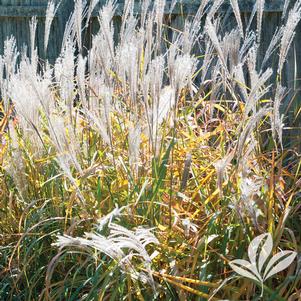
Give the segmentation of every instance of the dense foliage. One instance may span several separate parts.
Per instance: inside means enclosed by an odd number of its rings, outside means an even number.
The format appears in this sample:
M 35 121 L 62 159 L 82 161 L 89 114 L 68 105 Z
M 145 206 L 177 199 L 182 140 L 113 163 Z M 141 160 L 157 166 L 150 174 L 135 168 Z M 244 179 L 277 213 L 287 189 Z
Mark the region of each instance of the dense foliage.
M 121 26 L 118 30 L 114 25 L 115 2 L 110 0 L 99 11 L 99 31 L 94 36 L 90 50 L 83 48 L 82 34 L 88 26 L 91 13 L 98 1 L 93 1 L 87 6 L 80 0 L 76 0 L 74 13 L 67 24 L 61 55 L 53 66 L 38 58 L 35 42 L 36 18 L 30 22 L 31 39 L 30 56 L 24 49 L 19 54 L 13 37 L 5 42 L 4 55 L 0 57 L 0 84 L 2 103 L 0 158 L 0 300 L 260 300 L 261 289 L 256 282 L 235 274 L 228 264 L 233 259 L 246 258 L 249 242 L 260 233 L 272 233 L 275 254 L 280 249 L 300 251 L 300 155 L 284 145 L 282 134 L 284 120 L 280 108 L 287 91 L 281 84 L 283 69 L 296 27 L 301 17 L 301 1 L 297 1 L 290 11 L 283 10 L 284 25 L 278 29 L 264 58 L 260 56 L 261 29 L 264 1 L 257 1 L 248 27 L 241 20 L 237 0 L 230 0 L 237 25 L 225 32 L 223 14 L 218 12 L 223 1 L 203 1 L 194 17 L 180 16 L 181 24 L 176 29 L 167 13 L 180 1 L 173 1 L 170 8 L 165 7 L 165 1 L 142 1 L 139 16 L 134 15 L 134 2 L 129 0 L 125 3 Z M 263 300 L 298 300 L 301 292 L 299 257 L 285 270 L 265 282 Z M 53 17 L 58 7 L 50 1 L 47 12 L 45 31 L 45 50 Z M 270 56 L 277 51 L 279 60 L 271 69 Z

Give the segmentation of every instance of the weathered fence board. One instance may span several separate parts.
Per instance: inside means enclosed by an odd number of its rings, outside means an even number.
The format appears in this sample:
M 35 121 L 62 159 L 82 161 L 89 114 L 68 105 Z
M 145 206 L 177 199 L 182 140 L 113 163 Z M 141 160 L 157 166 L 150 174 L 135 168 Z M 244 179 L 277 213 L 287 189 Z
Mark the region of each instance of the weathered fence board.
M 23 45 L 29 45 L 29 22 L 32 16 L 36 16 L 38 21 L 36 40 L 36 45 L 37 45 L 40 57 L 46 57 L 43 52 L 44 36 L 44 28 L 45 18 L 48 0 L 0 0 L 0 53 L 2 53 L 5 39 L 12 35 L 16 37 L 17 42 L 17 46 L 20 50 Z M 65 25 L 71 12 L 73 5 L 69 5 L 74 1 L 67 0 L 63 0 L 59 10 L 53 21 L 51 32 L 49 39 L 49 45 L 47 55 L 51 62 L 54 62 L 55 58 L 59 55 L 61 48 L 61 44 L 64 32 Z
M 37 16 L 39 22 L 37 39 L 38 46 L 42 45 L 43 35 L 43 30 L 45 14 L 47 6 L 47 0 L 0 0 L 0 53 L 3 48 L 3 43 L 6 37 L 12 35 L 16 36 L 18 45 L 20 48 L 23 44 L 27 44 L 29 39 L 29 33 L 28 25 L 30 17 Z M 48 57 L 54 59 L 58 54 L 60 49 L 60 45 L 64 31 L 64 26 L 73 8 L 74 1 L 70 0 L 61 0 L 61 6 L 56 16 L 53 24 L 51 33 Z M 176 5 L 173 14 L 174 16 L 183 12 L 186 14 L 194 14 L 202 0 L 183 0 L 181 5 Z M 280 15 L 283 8 L 283 0 L 267 0 L 265 4 L 265 12 Z M 254 0 L 245 0 L 240 2 L 240 8 L 243 13 L 247 13 L 251 11 L 254 5 Z M 122 16 L 123 1 L 117 1 L 120 2 L 116 11 L 116 16 Z M 94 11 L 94 16 L 96 16 L 98 9 L 107 1 L 101 0 Z M 170 7 L 171 1 L 167 1 L 166 13 L 170 13 Z M 221 10 L 227 10 L 230 5 L 224 5 Z M 273 24 L 267 24 L 268 27 L 273 27 Z M 136 13 L 138 13 L 138 7 L 137 5 Z

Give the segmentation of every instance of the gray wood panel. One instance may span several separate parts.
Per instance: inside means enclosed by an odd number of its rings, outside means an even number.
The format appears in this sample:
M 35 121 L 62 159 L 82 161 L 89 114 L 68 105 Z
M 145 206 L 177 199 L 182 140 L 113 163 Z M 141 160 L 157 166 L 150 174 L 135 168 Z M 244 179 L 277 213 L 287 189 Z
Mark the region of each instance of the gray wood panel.
M 39 56 L 43 58 L 45 55 L 43 50 L 44 38 L 44 30 L 45 16 L 48 0 L 0 0 L 0 53 L 3 53 L 3 45 L 6 38 L 12 35 L 16 37 L 18 50 L 20 50 L 23 45 L 29 45 L 29 23 L 32 16 L 36 16 L 38 21 L 36 40 L 36 44 L 38 48 Z M 62 0 L 60 8 L 57 14 L 54 18 L 49 39 L 49 45 L 47 53 L 47 56 L 52 64 L 59 54 L 61 48 L 61 44 L 64 32 L 65 24 L 72 10 L 73 4 L 73 0 Z

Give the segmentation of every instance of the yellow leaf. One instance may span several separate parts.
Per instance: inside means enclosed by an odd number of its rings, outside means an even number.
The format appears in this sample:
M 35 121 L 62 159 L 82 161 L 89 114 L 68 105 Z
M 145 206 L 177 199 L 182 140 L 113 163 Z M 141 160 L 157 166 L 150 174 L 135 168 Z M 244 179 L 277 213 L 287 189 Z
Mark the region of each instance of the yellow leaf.
M 157 226 L 158 229 L 162 231 L 166 231 L 167 229 L 167 227 L 160 224 Z

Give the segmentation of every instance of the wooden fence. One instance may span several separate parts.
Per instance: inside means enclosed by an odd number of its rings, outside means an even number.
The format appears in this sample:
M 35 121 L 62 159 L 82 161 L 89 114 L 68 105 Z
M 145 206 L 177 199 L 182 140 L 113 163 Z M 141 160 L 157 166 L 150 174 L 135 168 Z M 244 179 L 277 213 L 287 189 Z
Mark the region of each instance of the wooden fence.
M 38 22 L 36 41 L 40 57 L 47 57 L 53 63 L 60 51 L 65 25 L 73 8 L 74 0 L 62 0 L 60 7 L 52 25 L 47 54 L 43 54 L 45 12 L 47 7 L 47 0 L 0 0 L 0 53 L 2 53 L 4 41 L 9 35 L 14 35 L 17 40 L 17 45 L 20 50 L 23 44 L 29 45 L 29 21 L 32 16 L 37 16 Z M 285 69 L 283 80 L 283 84 L 290 88 L 290 100 L 295 94 L 297 99 L 301 97 L 299 92 L 301 85 L 301 24 L 299 24 L 293 45 L 289 53 Z M 263 22 L 263 28 L 261 52 L 263 57 L 276 28 L 281 22 L 281 18 L 284 4 L 284 0 L 266 0 Z M 178 5 L 172 15 L 174 21 L 176 22 L 181 13 L 192 14 L 196 12 L 198 6 L 202 0 L 183 0 L 181 9 Z M 241 10 L 243 19 L 247 20 L 253 7 L 255 0 L 239 0 Z M 284 107 L 289 107 L 289 112 L 288 116 L 293 116 L 299 109 L 301 101 L 294 100 L 292 107 L 287 103 Z M 96 11 L 106 0 L 100 0 L 99 6 L 95 9 L 94 16 L 90 30 L 90 33 L 94 32 L 97 27 Z M 119 0 L 120 4 L 116 12 L 117 22 L 122 13 L 122 1 Z M 300 127 L 301 123 L 300 120 L 290 120 L 289 125 Z M 229 10 L 229 6 L 225 5 L 222 9 L 225 11 Z M 85 42 L 89 45 L 89 35 Z M 301 137 L 300 131 L 295 132 Z M 171 0 L 166 2 L 170 4 Z M 167 11 L 170 11 L 167 5 Z
M 40 56 L 44 56 L 43 52 L 44 26 L 45 14 L 48 0 L 0 0 L 0 53 L 3 52 L 3 45 L 6 38 L 11 35 L 15 36 L 17 40 L 17 45 L 19 49 L 24 44 L 28 44 L 29 38 L 29 21 L 32 16 L 37 16 L 38 22 L 37 35 L 36 42 L 38 46 Z M 66 21 L 73 9 L 74 0 L 61 0 L 61 4 L 53 23 L 49 43 L 49 47 L 47 56 L 50 60 L 54 60 L 59 54 Z M 263 43 L 270 41 L 275 29 L 280 22 L 284 0 L 266 0 L 264 22 L 264 26 Z M 199 5 L 202 0 L 182 0 L 182 6 L 177 6 L 172 15 L 175 17 L 181 13 L 190 14 L 195 13 Z M 255 0 L 240 0 L 240 6 L 243 16 L 249 15 L 253 7 Z M 296 55 L 301 55 L 301 25 L 296 36 Z M 122 13 L 122 4 L 123 0 L 119 0 L 120 4 L 116 12 L 117 19 Z M 101 0 L 95 10 L 95 16 L 98 8 L 107 1 Z M 222 9 L 227 10 L 229 6 L 225 5 Z M 165 10 L 169 11 L 168 4 Z M 170 0 L 166 2 L 170 4 Z

